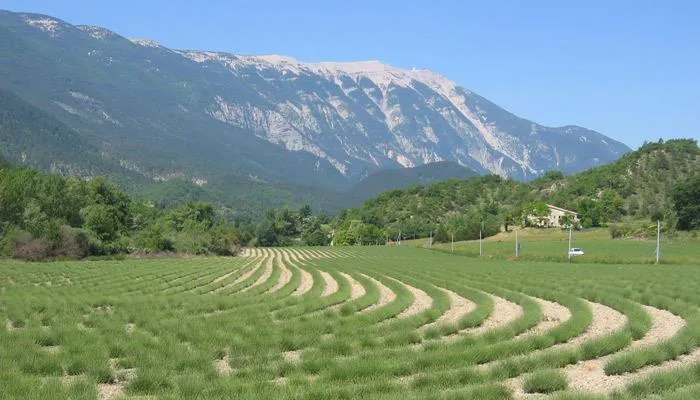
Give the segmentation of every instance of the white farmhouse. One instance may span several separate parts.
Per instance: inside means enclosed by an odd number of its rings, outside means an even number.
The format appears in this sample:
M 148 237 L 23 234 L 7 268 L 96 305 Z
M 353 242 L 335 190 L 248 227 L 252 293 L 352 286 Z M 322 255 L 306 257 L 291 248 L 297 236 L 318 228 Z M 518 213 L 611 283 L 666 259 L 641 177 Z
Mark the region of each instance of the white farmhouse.
M 549 210 L 549 214 L 546 223 L 546 227 L 568 227 L 567 219 L 563 218 L 569 216 L 576 227 L 579 223 L 579 217 L 577 213 L 573 211 L 564 209 L 553 205 L 547 204 Z
M 574 226 L 578 226 L 580 221 L 577 213 L 573 211 L 564 209 L 550 204 L 546 204 L 548 212 L 547 215 L 537 214 L 531 214 L 526 216 L 529 225 L 543 228 L 560 227 L 568 227 L 567 220 L 574 223 Z

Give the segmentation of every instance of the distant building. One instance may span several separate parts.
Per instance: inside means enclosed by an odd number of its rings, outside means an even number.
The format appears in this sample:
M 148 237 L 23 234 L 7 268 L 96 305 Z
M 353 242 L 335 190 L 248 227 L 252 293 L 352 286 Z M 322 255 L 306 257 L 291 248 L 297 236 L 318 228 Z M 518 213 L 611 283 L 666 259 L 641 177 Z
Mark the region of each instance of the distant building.
M 579 216 L 576 212 L 558 207 L 550 204 L 546 204 L 548 212 L 547 215 L 536 215 L 532 214 L 527 216 L 528 222 L 533 226 L 546 228 L 551 227 L 567 227 L 573 222 L 574 226 L 578 226 L 580 223 Z

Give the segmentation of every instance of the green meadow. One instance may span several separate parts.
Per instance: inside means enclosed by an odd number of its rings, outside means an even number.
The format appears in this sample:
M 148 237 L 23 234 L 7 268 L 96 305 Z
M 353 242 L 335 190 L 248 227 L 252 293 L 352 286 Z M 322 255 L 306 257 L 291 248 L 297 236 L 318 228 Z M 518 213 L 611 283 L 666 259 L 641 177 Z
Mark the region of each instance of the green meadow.
M 583 248 L 585 255 L 572 257 L 573 262 L 589 263 L 632 264 L 656 263 L 656 239 L 611 239 L 608 230 L 603 228 L 580 231 L 573 231 L 571 247 Z M 524 261 L 568 261 L 568 231 L 559 229 L 528 229 L 518 230 L 518 241 L 520 245 L 519 260 Z M 700 264 L 700 239 L 684 232 L 683 235 L 666 238 L 662 235 L 660 263 L 673 263 L 677 264 L 690 263 Z M 484 239 L 482 243 L 482 257 L 489 259 L 513 259 L 515 255 L 516 232 L 512 230 Z M 455 242 L 455 253 L 475 257 L 479 256 L 479 240 Z M 451 243 L 443 243 L 432 246 L 436 249 L 451 252 Z M 427 240 L 416 240 L 406 244 L 427 246 Z

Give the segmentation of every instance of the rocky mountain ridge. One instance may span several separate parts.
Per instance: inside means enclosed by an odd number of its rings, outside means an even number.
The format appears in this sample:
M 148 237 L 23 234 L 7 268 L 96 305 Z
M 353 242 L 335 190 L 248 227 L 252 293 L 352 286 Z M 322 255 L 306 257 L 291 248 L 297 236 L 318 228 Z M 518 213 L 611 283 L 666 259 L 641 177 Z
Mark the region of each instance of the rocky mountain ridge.
M 104 28 L 70 24 L 50 16 L 0 11 L 0 74 L 0 85 L 65 123 L 101 149 L 103 155 L 117 160 L 123 167 L 157 180 L 175 176 L 208 184 L 232 172 L 249 174 L 253 180 L 314 183 L 330 187 L 349 187 L 371 173 L 385 168 L 412 167 L 440 161 L 452 161 L 481 173 L 493 173 L 518 179 L 531 179 L 550 169 L 575 172 L 618 159 L 629 148 L 597 132 L 574 126 L 549 128 L 518 117 L 449 79 L 428 70 L 396 68 L 377 61 L 305 63 L 286 56 L 243 56 L 220 52 L 169 49 L 147 38 L 130 40 Z

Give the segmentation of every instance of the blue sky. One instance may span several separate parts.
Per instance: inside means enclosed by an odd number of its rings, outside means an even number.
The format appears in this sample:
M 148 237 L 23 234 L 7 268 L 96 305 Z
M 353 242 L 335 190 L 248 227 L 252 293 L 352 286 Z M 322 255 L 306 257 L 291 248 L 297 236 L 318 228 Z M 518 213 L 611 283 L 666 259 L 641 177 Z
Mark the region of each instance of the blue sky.
M 128 37 L 154 39 L 169 47 L 228 51 L 243 54 L 285 54 L 304 61 L 336 60 L 341 61 L 376 59 L 395 66 L 431 69 L 486 97 L 515 114 L 551 126 L 574 124 L 596 130 L 634 147 L 646 140 L 654 141 L 660 138 L 687 137 L 700 139 L 700 1 L 677 0 L 545 1 L 380 1 L 237 1 L 125 0 L 109 3 L 91 0 L 0 0 L 0 8 L 49 14 L 75 24 L 100 25 Z

